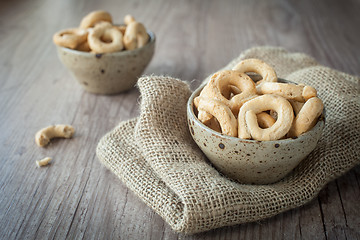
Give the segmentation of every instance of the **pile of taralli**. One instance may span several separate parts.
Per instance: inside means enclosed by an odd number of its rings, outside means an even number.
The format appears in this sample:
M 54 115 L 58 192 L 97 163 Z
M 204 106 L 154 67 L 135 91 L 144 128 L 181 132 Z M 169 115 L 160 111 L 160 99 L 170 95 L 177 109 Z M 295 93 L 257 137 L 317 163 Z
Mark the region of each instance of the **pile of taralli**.
M 323 111 L 323 102 L 317 96 L 317 92 L 313 87 L 300 84 L 295 84 L 278 82 L 277 76 L 273 68 L 264 62 L 258 59 L 246 59 L 238 64 L 231 70 L 225 70 L 215 73 L 201 92 L 199 96 L 194 99 L 194 106 L 196 107 L 198 119 L 204 124 L 215 131 L 234 137 L 264 141 L 277 140 L 285 138 L 295 138 L 304 133 L 312 129 L 316 124 Z M 254 82 L 247 73 L 256 73 L 262 77 L 261 81 Z
M 85 16 L 82 20 L 78 28 L 74 28 L 62 30 L 54 34 L 53 40 L 56 45 L 80 51 L 91 52 L 98 54 L 103 53 L 110 53 L 124 50 L 133 50 L 137 48 L 140 48 L 147 44 L 149 40 L 149 36 L 146 29 L 142 23 L 136 21 L 132 15 L 125 15 L 124 21 L 125 25 L 113 25 L 112 18 L 109 12 L 98 10 L 100 11 L 94 11 Z

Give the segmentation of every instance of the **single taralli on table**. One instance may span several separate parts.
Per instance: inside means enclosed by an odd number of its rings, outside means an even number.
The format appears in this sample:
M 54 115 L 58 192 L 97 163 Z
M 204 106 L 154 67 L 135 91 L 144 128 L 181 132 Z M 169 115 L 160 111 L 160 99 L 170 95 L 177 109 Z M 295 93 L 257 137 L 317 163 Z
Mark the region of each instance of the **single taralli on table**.
M 113 24 L 112 16 L 108 12 L 101 10 L 91 12 L 83 18 L 78 28 L 73 28 L 62 30 L 54 34 L 53 41 L 56 45 L 84 52 L 103 53 L 110 53 L 125 50 L 133 50 L 142 47 L 148 43 L 150 38 L 145 27 L 142 23 L 136 21 L 134 17 L 130 15 L 126 15 L 124 18 L 125 25 L 118 26 Z
M 200 93 L 198 97 L 194 98 L 194 105 L 198 112 L 197 117 L 201 122 L 215 131 L 231 136 L 246 139 L 252 139 L 262 141 L 268 141 L 277 140 L 285 138 L 296 137 L 312 129 L 316 124 L 320 115 L 322 114 L 324 106 L 322 101 L 317 96 L 317 92 L 313 87 L 300 84 L 282 83 L 278 81 L 277 76 L 273 68 L 264 62 L 258 59 L 247 59 L 242 61 L 231 70 L 225 70 L 215 73 Z M 259 81 L 255 82 L 248 76 L 249 72 L 258 74 L 263 78 Z

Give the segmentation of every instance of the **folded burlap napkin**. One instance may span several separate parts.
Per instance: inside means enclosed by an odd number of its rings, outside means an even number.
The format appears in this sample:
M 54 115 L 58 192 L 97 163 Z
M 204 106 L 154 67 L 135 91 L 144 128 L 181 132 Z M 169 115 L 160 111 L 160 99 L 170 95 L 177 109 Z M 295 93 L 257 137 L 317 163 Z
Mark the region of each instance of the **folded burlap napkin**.
M 279 182 L 267 185 L 245 185 L 230 180 L 218 173 L 209 163 L 192 139 L 187 127 L 186 114 L 186 103 L 191 92 L 187 83 L 170 77 L 156 76 L 143 77 L 137 82 L 141 93 L 140 117 L 121 123 L 102 138 L 97 147 L 97 155 L 101 162 L 112 171 L 139 197 L 162 217 L 176 232 L 195 233 L 221 227 L 263 219 L 302 205 L 312 200 L 328 182 L 341 175 L 360 162 L 359 155 L 360 124 L 359 117 L 360 108 L 358 88 L 359 78 L 319 65 L 315 60 L 303 54 L 288 52 L 282 48 L 258 47 L 246 51 L 223 69 L 230 69 L 239 61 L 246 58 L 259 58 L 273 66 L 279 77 L 315 87 L 326 108 L 326 126 L 322 137 L 316 149 L 289 175 Z

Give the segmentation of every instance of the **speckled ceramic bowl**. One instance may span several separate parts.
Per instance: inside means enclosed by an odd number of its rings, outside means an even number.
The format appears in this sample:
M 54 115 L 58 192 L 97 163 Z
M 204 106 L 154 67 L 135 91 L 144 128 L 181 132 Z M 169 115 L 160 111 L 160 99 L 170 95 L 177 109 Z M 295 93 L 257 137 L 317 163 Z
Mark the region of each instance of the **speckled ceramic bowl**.
M 316 147 L 317 143 L 321 136 L 325 123 L 324 117 L 320 117 L 318 123 L 308 132 L 303 134 L 295 139 L 285 139 L 273 141 L 264 141 L 248 140 L 227 136 L 217 132 L 207 127 L 198 120 L 194 113 L 193 99 L 198 96 L 203 86 L 193 92 L 187 103 L 187 114 L 189 129 L 194 140 L 210 161 L 218 170 L 227 176 L 242 183 L 253 184 L 266 184 L 273 183 L 283 178 L 289 173 Z
M 98 94 L 116 94 L 127 90 L 131 88 L 136 84 L 137 80 L 142 74 L 152 58 L 155 48 L 155 36 L 152 32 L 148 31 L 150 38 L 149 42 L 144 47 L 133 50 L 129 50 L 111 53 L 97 54 L 79 51 L 57 46 L 58 55 L 61 61 L 86 91 Z

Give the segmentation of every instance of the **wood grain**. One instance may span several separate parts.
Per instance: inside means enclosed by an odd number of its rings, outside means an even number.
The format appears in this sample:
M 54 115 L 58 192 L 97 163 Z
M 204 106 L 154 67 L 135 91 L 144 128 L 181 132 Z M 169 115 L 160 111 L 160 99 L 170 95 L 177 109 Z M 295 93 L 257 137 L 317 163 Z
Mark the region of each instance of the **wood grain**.
M 283 0 L 271 1 L 230 0 L 226 1 L 168 1 L 164 0 L 138 1 L 116 1 L 112 0 L 96 1 L 15 0 L 0 2 L 0 165 L 0 239 L 174 239 L 360 239 L 360 167 L 356 168 L 326 186 L 315 200 L 300 208 L 292 210 L 263 221 L 227 227 L 189 236 L 175 233 L 165 222 L 130 191 L 108 170 L 100 164 L 95 155 L 95 149 L 99 139 L 119 122 L 137 116 L 139 91 L 135 88 L 125 93 L 113 96 L 100 96 L 87 93 L 73 80 L 58 59 L 52 40 L 52 34 L 61 29 L 77 26 L 84 15 L 95 9 L 109 10 L 113 14 L 115 22 L 122 22 L 123 17 L 129 12 L 157 34 L 156 54 L 144 74 L 169 75 L 191 82 L 192 89 L 198 86 L 203 78 L 225 65 L 242 51 L 250 47 L 260 45 L 274 45 L 309 54 L 325 65 L 352 74 L 360 75 L 360 30 L 360 1 L 287 1 Z M 47 148 L 38 148 L 34 142 L 34 134 L 39 128 L 56 123 L 69 123 L 76 127 L 76 136 L 70 140 L 56 140 Z M 54 157 L 50 167 L 38 169 L 34 161 L 47 156 Z

